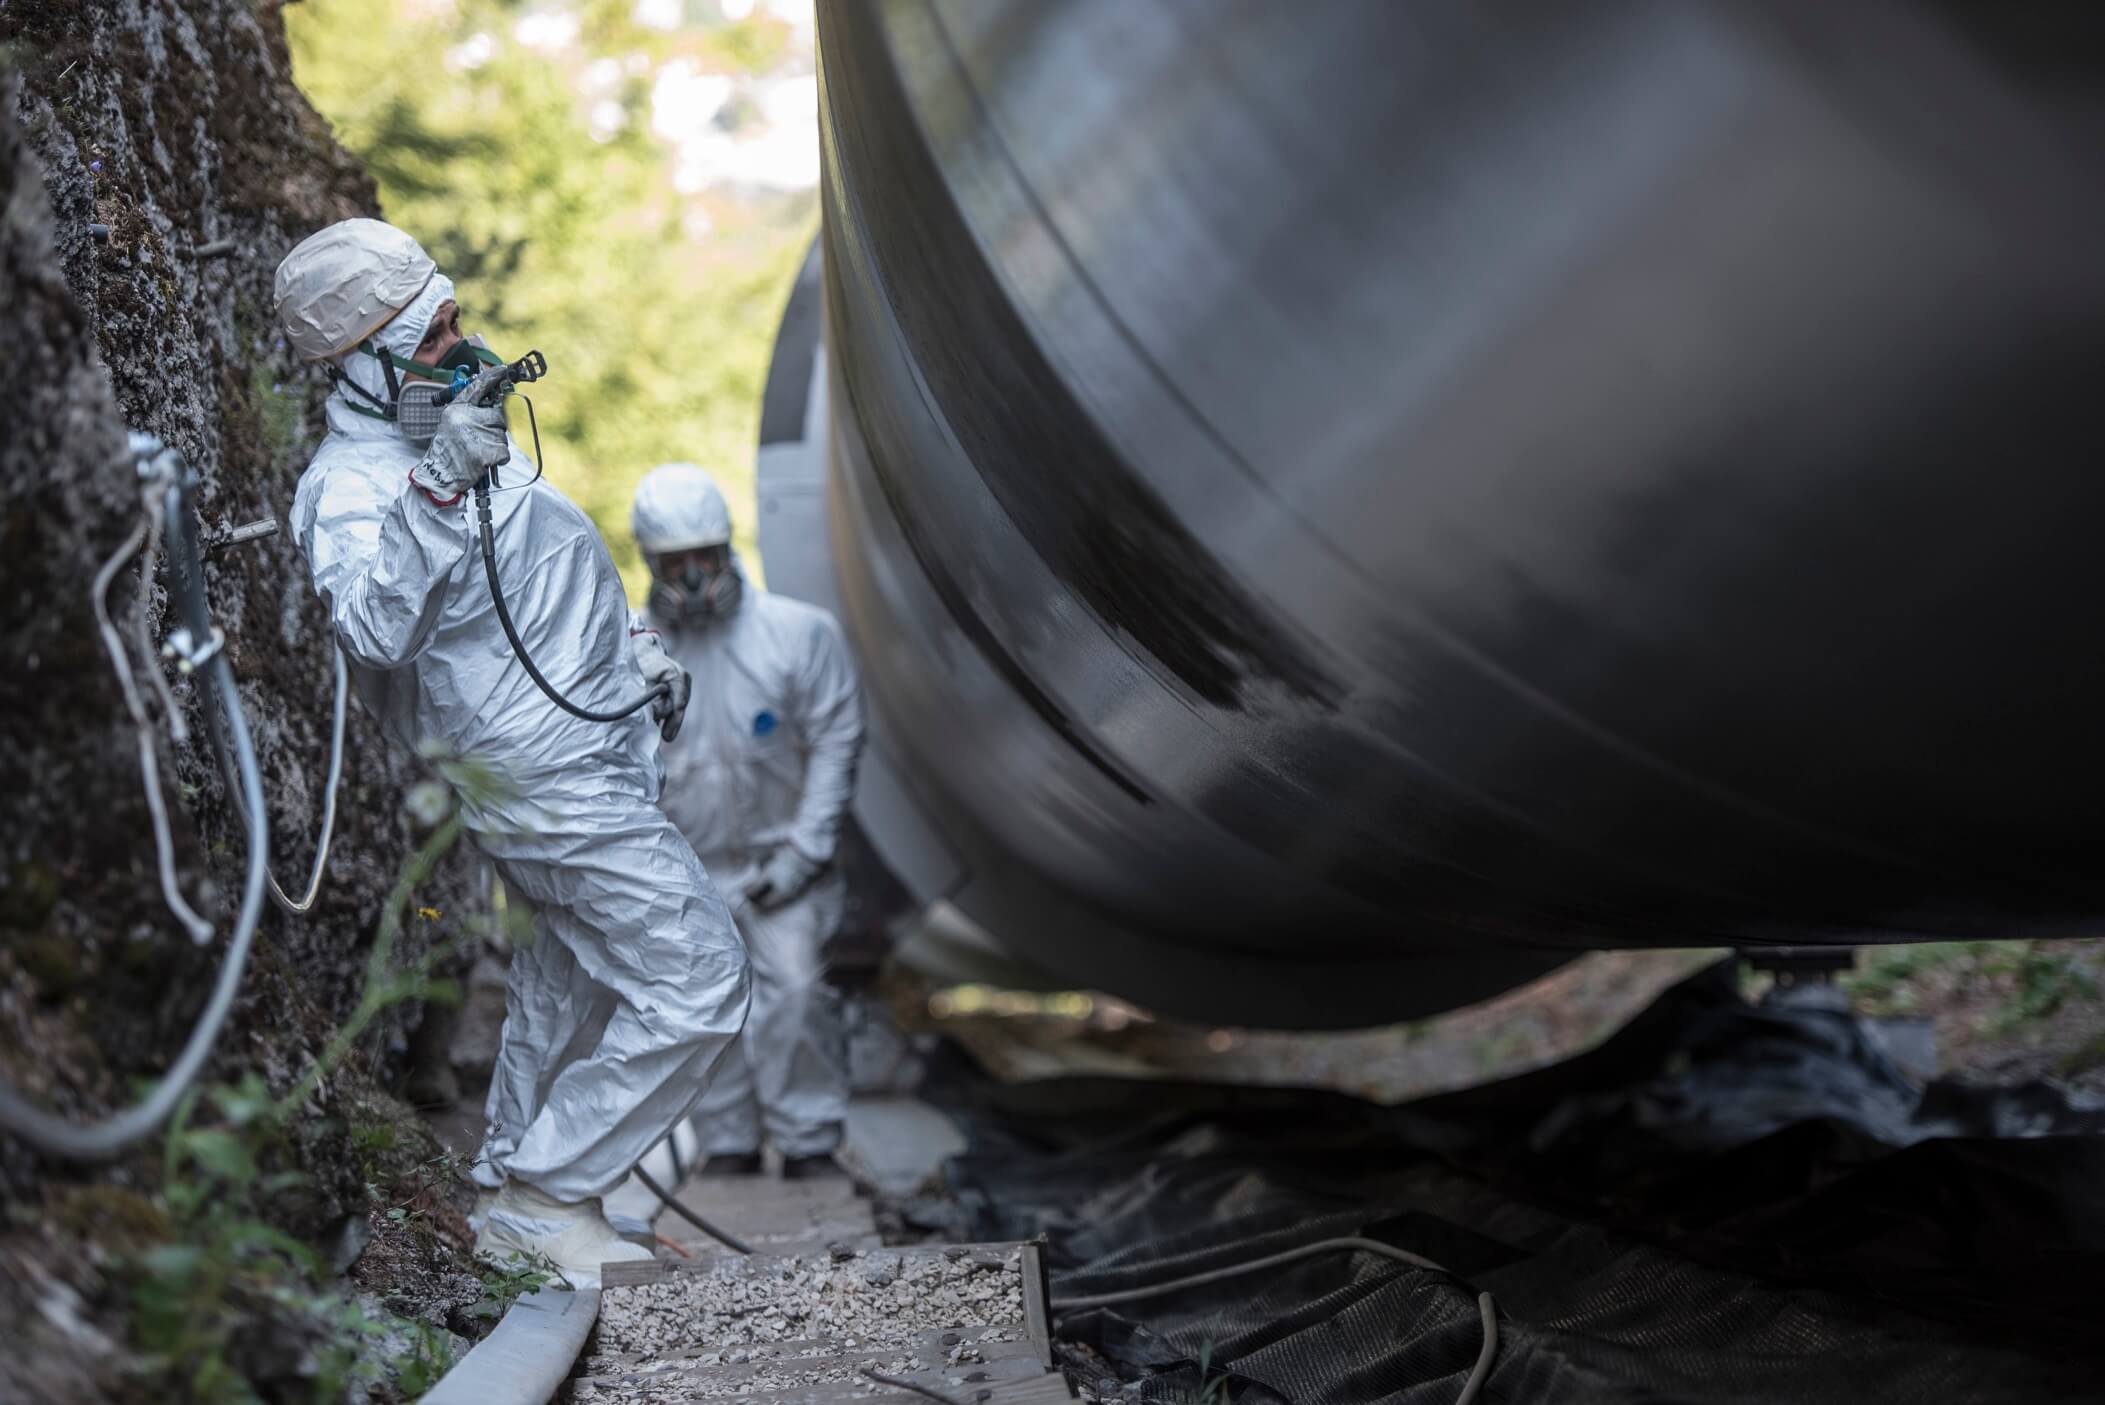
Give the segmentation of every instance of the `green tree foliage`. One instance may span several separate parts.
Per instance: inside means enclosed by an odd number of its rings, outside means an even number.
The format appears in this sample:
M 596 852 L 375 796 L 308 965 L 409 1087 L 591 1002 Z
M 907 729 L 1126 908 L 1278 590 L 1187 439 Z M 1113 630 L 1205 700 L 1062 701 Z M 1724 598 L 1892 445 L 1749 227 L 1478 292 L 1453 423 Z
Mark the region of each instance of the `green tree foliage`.
M 638 599 L 644 570 L 627 532 L 627 505 L 635 482 L 656 462 L 690 458 L 717 473 L 731 499 L 748 561 L 753 563 L 752 463 L 766 362 L 787 289 L 816 224 L 815 200 L 808 195 L 752 201 L 676 193 L 669 150 L 649 132 L 649 85 L 661 65 L 676 58 L 724 73 L 782 61 L 786 29 L 766 18 L 671 34 L 636 27 L 628 0 L 597 0 L 557 8 L 578 20 L 575 36 L 559 46 L 522 43 L 517 26 L 535 7 L 493 0 L 312 0 L 286 9 L 297 79 L 305 92 L 377 179 L 386 218 L 414 233 L 456 283 L 464 323 L 510 357 L 537 346 L 549 357 L 549 377 L 533 391 L 548 476 L 596 519 Z M 583 77 L 598 62 L 602 88 L 588 98 Z M 513 411 L 514 432 L 526 440 L 524 412 Z M 606 122 L 606 103 L 620 104 L 620 124 Z

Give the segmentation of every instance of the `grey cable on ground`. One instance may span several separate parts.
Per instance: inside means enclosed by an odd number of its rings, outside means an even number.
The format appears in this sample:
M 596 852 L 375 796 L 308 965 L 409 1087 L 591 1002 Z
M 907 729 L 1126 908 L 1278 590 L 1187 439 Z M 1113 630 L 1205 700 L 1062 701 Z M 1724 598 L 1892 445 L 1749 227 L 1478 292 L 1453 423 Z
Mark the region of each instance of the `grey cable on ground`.
M 1346 1236 L 1318 1241 L 1262 1257 L 1142 1287 L 1091 1295 L 1052 1299 L 1048 1305 L 1053 1312 L 1076 1311 L 1146 1299 L 1275 1267 L 1330 1252 L 1357 1251 L 1371 1253 L 1429 1271 L 1449 1273 L 1444 1267 L 1429 1259 L 1381 1241 L 1357 1236 Z M 1483 1329 L 1483 1344 L 1477 1360 L 1456 1399 L 1456 1405 L 1472 1405 L 1489 1375 L 1498 1343 L 1495 1303 L 1486 1291 L 1477 1298 Z
M 250 836 L 241 905 L 215 983 L 185 1045 L 170 1068 L 142 1101 L 100 1122 L 82 1126 L 30 1103 L 9 1087 L 0 1084 L 0 1128 L 50 1155 L 85 1161 L 108 1160 L 157 1131 L 204 1067 L 233 1003 L 261 913 L 267 878 L 267 815 L 260 772 L 232 671 L 222 648 L 201 663 L 226 711 Z M 153 484 L 167 484 L 164 502 L 177 511 L 176 534 L 186 553 L 171 573 L 180 614 L 195 638 L 211 633 L 209 601 L 203 595 L 202 565 L 194 520 L 188 516 L 187 480 L 178 462 Z
M 633 1171 L 643 1186 L 653 1194 L 668 1209 L 708 1235 L 741 1254 L 749 1254 L 753 1251 L 737 1238 L 718 1228 L 679 1202 L 639 1165 Z

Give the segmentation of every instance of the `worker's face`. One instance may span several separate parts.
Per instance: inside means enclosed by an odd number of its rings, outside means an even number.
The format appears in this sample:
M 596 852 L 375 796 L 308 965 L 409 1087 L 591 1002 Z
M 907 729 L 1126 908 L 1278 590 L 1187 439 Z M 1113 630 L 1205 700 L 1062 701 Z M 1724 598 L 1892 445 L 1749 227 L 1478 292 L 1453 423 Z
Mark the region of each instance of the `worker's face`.
M 677 583 L 685 582 L 697 576 L 705 580 L 718 574 L 728 566 L 730 561 L 730 548 L 725 544 L 660 554 L 656 559 L 656 573 L 660 579 Z
M 412 359 L 426 365 L 438 365 L 443 357 L 464 339 L 460 329 L 459 311 L 455 302 L 449 299 L 441 304 L 432 317 Z M 411 376 L 416 379 L 430 379 L 429 377 Z

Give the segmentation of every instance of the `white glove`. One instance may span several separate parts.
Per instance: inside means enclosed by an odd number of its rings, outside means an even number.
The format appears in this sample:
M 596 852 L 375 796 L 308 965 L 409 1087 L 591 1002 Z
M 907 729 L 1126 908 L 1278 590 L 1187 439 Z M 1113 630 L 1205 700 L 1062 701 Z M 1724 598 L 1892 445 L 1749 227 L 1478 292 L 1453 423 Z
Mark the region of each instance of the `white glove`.
M 649 629 L 633 630 L 630 636 L 633 654 L 649 689 L 665 684 L 671 692 L 653 698 L 651 709 L 654 720 L 659 721 L 662 741 L 670 742 L 677 736 L 691 692 L 691 677 L 668 656 L 657 631 Z
M 774 848 L 746 888 L 746 899 L 763 910 L 771 910 L 792 901 L 806 889 L 824 867 L 805 856 L 791 844 L 785 843 Z
M 476 378 L 442 412 L 436 432 L 424 456 L 410 473 L 411 481 L 439 505 L 450 505 L 490 469 L 503 465 L 510 456 L 504 413 L 499 407 L 474 403 L 488 394 L 502 368 L 492 368 Z

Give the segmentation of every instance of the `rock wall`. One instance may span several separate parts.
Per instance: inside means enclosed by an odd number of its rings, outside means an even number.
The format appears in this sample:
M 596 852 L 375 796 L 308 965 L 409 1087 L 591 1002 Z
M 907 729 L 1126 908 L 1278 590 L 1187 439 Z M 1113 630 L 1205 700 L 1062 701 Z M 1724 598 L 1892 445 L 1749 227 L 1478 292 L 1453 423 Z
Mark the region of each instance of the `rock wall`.
M 276 263 L 299 237 L 335 219 L 376 210 L 374 186 L 293 86 L 279 8 L 268 0 L 17 0 L 0 7 L 0 341 L 8 358 L 0 383 L 0 791 L 0 1078 L 51 1106 L 83 1117 L 122 1103 L 180 1047 L 213 974 L 218 949 L 192 947 L 159 898 L 134 734 L 90 614 L 89 581 L 139 518 L 125 428 L 150 430 L 178 449 L 201 475 L 207 524 L 288 514 L 296 481 L 319 435 L 323 380 L 289 358 L 271 327 L 269 292 Z M 243 991 L 208 1078 L 259 1070 L 281 1089 L 305 1067 L 358 998 L 367 948 L 387 890 L 417 839 L 400 805 L 416 765 L 388 748 L 354 704 L 335 847 L 318 911 L 300 920 L 267 908 Z M 271 811 L 273 872 L 296 892 L 318 842 L 332 687 L 331 638 L 293 542 L 283 535 L 221 553 L 208 568 L 212 597 L 262 758 Z M 187 747 L 162 746 L 184 892 L 224 928 L 237 901 L 245 839 L 199 725 Z M 17 1209 L 15 1234 L 49 1237 L 19 1251 L 65 1258 L 67 1228 L 53 1198 L 86 1182 L 139 1183 L 156 1151 L 99 1172 L 49 1165 L 0 1136 L 0 1192 Z M 415 943 L 455 929 L 472 904 L 466 859 L 454 859 L 417 899 L 443 916 L 414 924 Z M 321 1172 L 310 1231 L 364 1198 L 349 1157 Z M 360 1069 L 323 1095 L 325 1118 L 350 1120 L 345 1085 L 369 1088 Z M 399 1056 L 416 1013 L 403 1010 L 370 1043 Z M 133 600 L 139 572 L 127 569 L 111 594 L 120 612 Z M 165 601 L 149 581 L 156 635 Z M 196 721 L 193 693 L 171 675 Z

